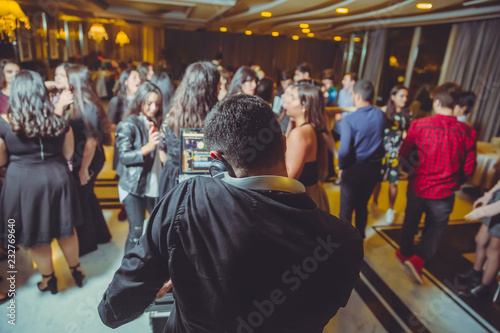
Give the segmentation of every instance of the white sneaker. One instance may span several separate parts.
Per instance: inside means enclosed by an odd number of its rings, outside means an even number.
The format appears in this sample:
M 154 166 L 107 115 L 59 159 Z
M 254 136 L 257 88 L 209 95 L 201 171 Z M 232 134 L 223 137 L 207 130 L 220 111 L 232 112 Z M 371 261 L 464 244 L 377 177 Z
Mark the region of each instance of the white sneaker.
M 395 210 L 391 209 L 388 209 L 385 215 L 385 221 L 387 225 L 392 225 L 394 222 Z

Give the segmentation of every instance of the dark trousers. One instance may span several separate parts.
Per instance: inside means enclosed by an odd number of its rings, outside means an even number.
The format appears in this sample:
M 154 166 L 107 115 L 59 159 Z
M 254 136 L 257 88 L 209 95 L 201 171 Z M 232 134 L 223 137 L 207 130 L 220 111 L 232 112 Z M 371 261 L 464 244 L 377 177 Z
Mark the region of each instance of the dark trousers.
M 130 194 L 123 200 L 123 205 L 127 213 L 129 224 L 129 232 L 125 246 L 125 253 L 134 247 L 137 242 L 142 235 L 145 217 L 146 209 L 151 213 L 154 207 L 155 198 L 145 197 L 141 197 Z
M 380 180 L 380 176 L 381 164 L 354 164 L 354 165 L 343 171 L 341 185 L 341 195 L 340 212 L 339 217 L 350 222 L 352 221 L 352 214 L 355 210 L 355 226 L 364 238 L 368 215 L 367 204 L 375 186 Z
M 415 255 L 427 261 L 433 257 L 437 250 L 440 240 L 449 220 L 449 216 L 453 210 L 455 195 L 450 196 L 442 199 L 426 199 L 419 197 L 408 187 L 407 194 L 407 203 L 400 244 L 400 248 L 402 256 L 410 257 Z M 418 230 L 418 226 L 423 213 L 425 213 L 425 224 L 420 243 L 414 246 L 414 237 Z

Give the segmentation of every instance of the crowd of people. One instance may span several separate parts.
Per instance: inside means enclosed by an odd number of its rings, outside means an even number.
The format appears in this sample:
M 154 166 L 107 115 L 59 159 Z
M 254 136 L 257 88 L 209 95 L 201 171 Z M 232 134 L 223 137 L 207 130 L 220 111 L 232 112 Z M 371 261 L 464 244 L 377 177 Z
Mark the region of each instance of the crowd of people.
M 476 96 L 455 83 L 445 83 L 409 102 L 409 89 L 401 84 L 392 88 L 385 107 L 373 106 L 375 89 L 371 81 L 359 79 L 357 73 L 345 73 L 340 91 L 335 86 L 336 75 L 332 69 L 323 70 L 320 81 L 313 79 L 310 64 L 298 64 L 293 73 L 284 71 L 275 82 L 254 65 L 239 67 L 233 75 L 216 60 L 191 63 L 177 87 L 166 73 L 156 72 L 150 62 L 122 69 L 106 112 L 103 108 L 89 70 L 84 65 L 61 63 L 55 70 L 54 81 L 43 82 L 39 73 L 22 69 L 15 61 L 3 60 L 0 65 L 0 161 L 3 186 L 0 199 L 0 243 L 9 248 L 9 220 L 15 220 L 16 244 L 29 250 L 42 276 L 39 291 L 58 292 L 50 245 L 57 238 L 77 286 L 83 287 L 85 275 L 78 258 L 112 239 L 94 190 L 95 181 L 105 162 L 104 146 L 114 145 L 113 167 L 119 179 L 120 220 L 128 219 L 129 227 L 123 262 L 99 307 L 102 320 L 114 328 L 138 316 L 162 288 L 175 287 L 178 305 L 171 332 L 182 331 L 186 326 L 209 322 L 205 328 L 227 329 L 242 326 L 237 314 L 251 312 L 252 300 L 271 296 L 282 272 L 316 248 L 318 236 L 338 233 L 334 242 L 347 248 L 324 259 L 325 264 L 303 290 L 315 304 L 301 303 L 295 294 L 276 318 L 267 322 L 269 332 L 284 324 L 285 311 L 305 307 L 313 331 L 319 331 L 341 306 L 345 305 L 358 275 L 371 197 L 377 207 L 381 181 L 389 182 L 389 205 L 383 222 L 393 224 L 399 181 L 403 176 L 408 178 L 407 202 L 400 245 L 395 254 L 415 281 L 422 284 L 422 267 L 435 255 L 455 201 L 455 192 L 474 172 L 476 157 L 476 131 L 466 123 Z M 477 251 L 473 269 L 459 275 L 471 285 L 462 296 L 483 296 L 494 286 L 500 263 L 500 183 L 475 202 L 473 211 L 465 218 L 484 221 L 476 237 Z M 217 179 L 195 179 L 179 183 L 180 128 L 203 128 L 211 156 L 228 163 L 235 174 L 222 184 Z M 331 204 L 322 185 L 333 178 L 340 187 L 340 220 L 329 215 Z M 214 299 L 195 310 L 189 300 L 193 293 Z M 426 222 L 419 244 L 413 244 L 423 212 Z M 331 287 L 329 267 L 335 267 L 340 286 Z M 336 106 L 335 126 L 331 125 L 325 109 Z M 153 215 L 143 238 L 146 210 Z M 127 302 L 126 292 L 136 296 L 134 306 Z M 261 134 L 271 126 L 272 137 L 268 140 Z M 259 184 L 257 177 L 270 177 L 266 185 Z M 9 296 L 0 293 L 0 303 L 9 300 Z M 424 110 L 431 103 L 435 116 Z M 305 324 L 288 320 L 289 327 Z M 354 212 L 356 233 L 350 225 Z M 251 147 L 254 157 L 244 156 Z M 211 229 L 202 225 L 209 218 Z M 272 220 L 273 227 L 262 224 Z M 243 268 L 238 259 L 250 266 Z

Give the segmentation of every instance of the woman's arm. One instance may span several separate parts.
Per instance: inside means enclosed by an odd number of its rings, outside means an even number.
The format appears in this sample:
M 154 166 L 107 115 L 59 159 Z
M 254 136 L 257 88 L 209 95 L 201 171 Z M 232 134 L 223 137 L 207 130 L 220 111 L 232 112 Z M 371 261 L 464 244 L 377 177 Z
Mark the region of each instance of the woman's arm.
M 0 167 L 4 167 L 7 165 L 8 161 L 8 157 L 6 145 L 4 139 L 0 138 Z
M 160 160 L 161 161 L 163 165 L 164 164 L 167 162 L 168 158 L 168 154 L 162 150 L 159 150 L 159 154 Z
M 82 158 L 81 166 L 79 171 L 80 185 L 86 185 L 91 178 L 89 171 L 89 167 L 94 157 L 97 146 L 97 139 L 93 137 L 88 137 L 86 141 Z
M 62 151 L 64 156 L 66 160 L 71 160 L 74 154 L 74 140 L 73 131 L 71 127 L 72 126 L 70 126 L 68 131 L 66 132 Z
M 292 130 L 287 138 L 286 144 L 287 148 L 285 156 L 286 167 L 288 175 L 288 177 L 295 179 L 299 178 L 302 172 L 304 166 L 306 162 L 307 153 L 311 146 L 311 140 L 307 138 L 306 133 L 303 129 L 297 128 Z

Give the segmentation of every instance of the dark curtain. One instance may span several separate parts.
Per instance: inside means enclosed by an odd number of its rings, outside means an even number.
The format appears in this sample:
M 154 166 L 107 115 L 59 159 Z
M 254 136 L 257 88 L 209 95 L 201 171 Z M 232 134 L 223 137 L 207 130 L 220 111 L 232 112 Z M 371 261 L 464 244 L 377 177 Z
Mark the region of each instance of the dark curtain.
M 500 19 L 461 23 L 457 25 L 457 33 L 455 42 L 452 46 L 452 56 L 443 81 L 458 82 L 465 89 L 474 91 L 478 97 L 471 115 L 471 119 L 474 127 L 478 132 L 478 140 L 489 141 L 493 137 L 499 135 L 500 127 L 500 94 L 500 40 L 498 36 L 500 29 Z
M 363 72 L 359 76 L 364 79 L 369 80 L 375 85 L 379 77 L 380 72 L 382 69 L 384 57 L 384 53 L 386 48 L 387 34 L 387 29 L 379 29 L 370 32 L 368 50 L 366 60 L 364 65 Z
M 326 41 L 302 38 L 296 41 L 284 36 L 277 37 L 258 35 L 249 36 L 237 34 L 199 31 L 195 32 L 175 30 L 165 30 L 165 46 L 164 55 L 174 72 L 174 77 L 179 78 L 189 63 L 201 60 L 213 60 L 217 52 L 223 52 L 223 66 L 237 68 L 242 65 L 253 63 L 259 65 L 264 72 L 272 79 L 276 79 L 278 70 L 293 70 L 299 63 L 308 62 L 313 66 L 313 77 L 318 78 L 323 69 L 334 67 L 336 57 L 342 57 L 340 47 L 332 41 Z

